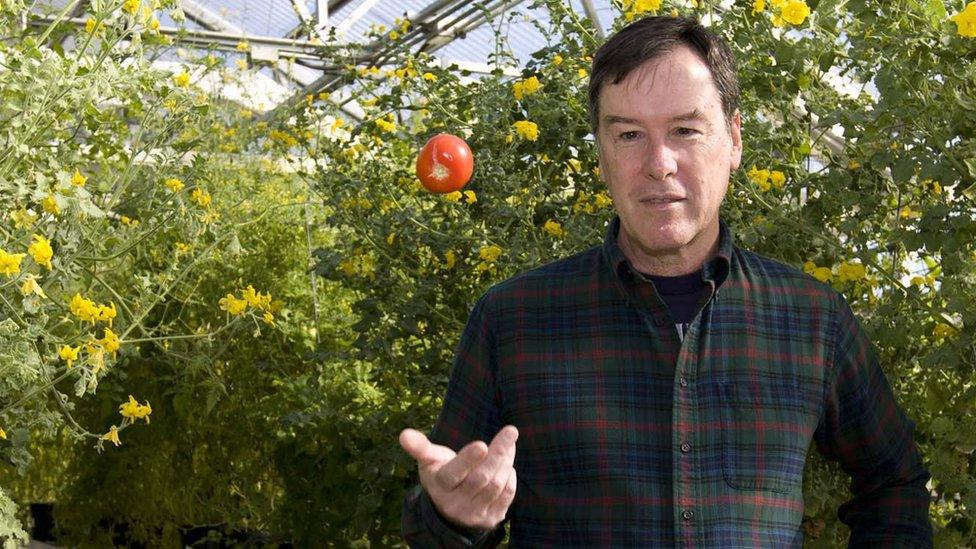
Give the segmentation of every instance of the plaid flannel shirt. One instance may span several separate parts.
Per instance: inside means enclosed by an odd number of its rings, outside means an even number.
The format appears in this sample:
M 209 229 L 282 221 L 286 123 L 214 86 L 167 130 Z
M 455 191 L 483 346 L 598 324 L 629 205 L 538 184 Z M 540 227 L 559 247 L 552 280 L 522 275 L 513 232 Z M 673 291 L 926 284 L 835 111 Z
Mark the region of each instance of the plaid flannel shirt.
M 616 242 L 619 220 L 612 221 L 603 245 L 514 277 L 490 289 L 475 305 L 459 344 L 444 404 L 429 439 L 457 450 L 473 440 L 490 441 L 503 425 L 514 424 L 520 433 L 516 448 L 517 493 L 504 522 L 491 532 L 461 531 L 446 524 L 419 485 L 404 500 L 402 533 L 412 547 L 490 547 L 499 544 L 509 523 L 511 547 L 582 546 L 625 547 L 803 547 L 803 470 L 811 443 L 850 474 L 853 498 L 839 509 L 840 519 L 851 527 L 850 546 L 931 547 L 926 470 L 913 440 L 914 425 L 899 408 L 869 343 L 843 296 L 795 268 L 734 247 L 728 228 L 722 224 L 718 257 L 703 266 L 703 278 L 711 289 L 682 339 L 652 284 L 633 272 Z

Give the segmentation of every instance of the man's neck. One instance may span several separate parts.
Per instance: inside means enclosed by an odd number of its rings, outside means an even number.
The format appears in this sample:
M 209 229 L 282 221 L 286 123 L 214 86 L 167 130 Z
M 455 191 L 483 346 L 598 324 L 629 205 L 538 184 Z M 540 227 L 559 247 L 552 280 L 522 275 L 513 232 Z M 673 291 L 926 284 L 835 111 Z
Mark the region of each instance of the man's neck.
M 684 247 L 674 250 L 656 251 L 642 250 L 629 239 L 625 237 L 622 231 L 618 235 L 618 244 L 621 250 L 634 269 L 640 272 L 656 276 L 678 276 L 691 273 L 700 270 L 705 263 L 717 256 L 719 249 L 719 231 L 717 225 L 714 229 L 705 231 L 697 236 L 694 240 Z

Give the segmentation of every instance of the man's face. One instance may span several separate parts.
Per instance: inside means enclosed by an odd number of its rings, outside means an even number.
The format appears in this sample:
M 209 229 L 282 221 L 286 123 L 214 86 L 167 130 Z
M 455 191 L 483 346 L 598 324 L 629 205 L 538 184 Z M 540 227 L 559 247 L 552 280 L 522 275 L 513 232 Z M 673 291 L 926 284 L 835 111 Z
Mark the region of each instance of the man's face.
M 599 97 L 599 126 L 597 137 L 601 178 L 608 186 L 621 222 L 618 244 L 637 269 L 656 274 L 680 274 L 698 269 L 716 244 L 719 230 L 718 211 L 728 186 L 731 171 L 738 167 L 741 159 L 741 138 L 738 112 L 728 124 L 721 108 L 721 99 L 706 65 L 690 48 L 680 45 L 669 53 L 646 62 L 617 84 L 604 84 Z

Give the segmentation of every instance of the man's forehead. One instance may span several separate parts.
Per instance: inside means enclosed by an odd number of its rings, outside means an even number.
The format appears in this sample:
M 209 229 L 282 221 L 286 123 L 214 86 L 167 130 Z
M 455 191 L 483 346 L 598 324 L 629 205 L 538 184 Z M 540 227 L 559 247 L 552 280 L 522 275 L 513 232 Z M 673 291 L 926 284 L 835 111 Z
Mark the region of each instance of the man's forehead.
M 661 85 L 667 87 L 684 83 L 696 83 L 712 82 L 712 77 L 709 68 L 696 53 L 686 46 L 678 46 L 674 50 L 648 60 L 637 67 L 617 82 L 610 84 L 614 86 L 633 87 L 640 89 Z

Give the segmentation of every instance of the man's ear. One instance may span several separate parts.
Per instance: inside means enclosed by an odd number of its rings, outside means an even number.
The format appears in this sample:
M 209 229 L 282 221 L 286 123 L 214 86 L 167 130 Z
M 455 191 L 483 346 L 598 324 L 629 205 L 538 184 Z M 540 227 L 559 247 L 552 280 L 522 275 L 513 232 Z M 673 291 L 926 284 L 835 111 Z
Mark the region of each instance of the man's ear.
M 595 141 L 597 153 L 597 159 L 598 177 L 601 183 L 606 184 L 604 165 L 603 158 L 603 151 L 601 146 L 599 137 L 595 136 Z
M 732 140 L 732 145 L 730 153 L 730 171 L 735 171 L 741 165 L 742 151 L 741 124 L 741 118 L 740 113 L 737 109 L 729 121 L 730 136 Z

